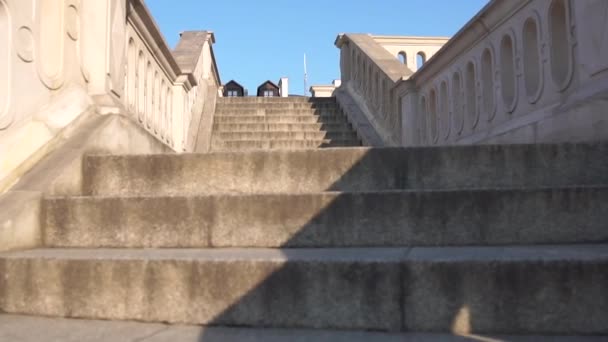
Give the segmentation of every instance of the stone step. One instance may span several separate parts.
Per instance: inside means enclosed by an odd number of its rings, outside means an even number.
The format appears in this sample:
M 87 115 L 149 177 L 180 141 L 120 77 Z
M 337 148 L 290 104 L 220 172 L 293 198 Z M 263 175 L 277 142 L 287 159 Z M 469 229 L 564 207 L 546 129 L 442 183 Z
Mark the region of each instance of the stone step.
M 294 123 L 346 123 L 347 119 L 341 115 L 319 115 L 321 116 L 313 115 L 274 115 L 270 116 L 260 115 L 217 115 L 213 118 L 215 123 Z
M 324 103 L 319 104 L 309 103 L 275 103 L 257 104 L 253 103 L 251 104 L 218 104 L 216 107 L 216 111 L 234 110 L 299 110 L 297 109 L 304 110 L 327 109 L 338 110 L 339 108 L 336 104 Z
M 286 98 L 280 97 L 220 97 L 217 102 L 220 104 L 233 104 L 256 103 L 322 103 L 336 103 L 335 97 L 325 98 L 298 97 L 290 97 Z
M 297 140 L 293 139 L 275 140 L 245 140 L 241 139 L 237 140 L 212 140 L 212 151 L 238 151 L 277 150 L 293 150 L 312 149 L 334 147 L 345 147 L 360 146 L 361 144 L 358 140 L 328 139 L 311 139 Z
M 185 247 L 359 247 L 406 246 L 505 245 L 597 243 L 608 241 L 604 218 L 608 210 L 608 187 L 523 190 L 443 191 L 355 193 L 278 194 L 148 197 L 82 197 L 50 198 L 43 200 L 43 241 L 47 247 L 111 247 L 162 248 Z
M 333 140 L 348 140 L 357 141 L 357 134 L 352 131 L 333 131 L 329 132 L 321 131 L 268 131 L 247 132 L 239 131 L 237 132 L 213 132 L 213 140 L 216 140 L 220 144 L 225 141 L 258 140 L 268 140 L 272 141 L 283 140 L 310 140 L 317 141 L 325 139 Z
M 223 115 L 342 115 L 340 111 L 335 109 L 272 109 L 254 108 L 248 109 L 240 108 L 236 109 L 224 108 L 220 109 L 218 108 L 215 113 L 216 116 Z
M 94 342 L 114 342 L 118 341 L 141 342 L 290 342 L 369 342 L 473 342 L 477 341 L 540 342 L 605 342 L 608 336 L 525 336 L 484 335 L 466 334 L 457 335 L 450 333 L 441 334 L 435 333 L 393 333 L 362 331 L 351 331 L 320 329 L 277 329 L 257 328 L 205 327 L 190 325 L 168 325 L 156 323 L 48 318 L 36 316 L 8 315 L 0 315 L 0 341 L 40 342 L 43 335 L 44 341 L 71 342 L 79 341 Z
M 270 131 L 281 132 L 308 131 L 317 131 L 340 132 L 352 132 L 353 130 L 351 125 L 343 123 L 330 123 L 326 124 L 322 123 L 304 123 L 300 124 L 280 123 L 247 123 L 243 124 L 235 123 L 215 123 L 213 127 L 214 132 L 266 132 Z
M 85 195 L 138 194 L 166 194 L 238 192 L 242 193 L 273 192 L 291 193 L 332 191 L 371 191 L 405 189 L 453 189 L 476 188 L 549 187 L 608 184 L 608 143 L 574 144 L 436 147 L 432 148 L 350 148 L 292 151 L 267 151 L 172 155 L 88 155 L 83 160 L 83 190 Z M 234 147 L 247 147 L 247 142 L 240 142 Z
M 359 330 L 440 332 L 467 331 L 479 334 L 608 334 L 608 245 L 569 246 L 424 248 L 312 249 L 154 249 L 44 249 L 0 254 L 0 311 L 5 313 L 94 319 L 276 328 L 354 329 Z

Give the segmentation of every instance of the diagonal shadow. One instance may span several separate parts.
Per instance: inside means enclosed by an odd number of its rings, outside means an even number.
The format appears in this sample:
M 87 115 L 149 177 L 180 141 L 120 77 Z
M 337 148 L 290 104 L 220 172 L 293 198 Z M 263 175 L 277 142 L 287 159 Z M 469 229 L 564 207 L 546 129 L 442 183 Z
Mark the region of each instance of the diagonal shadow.
M 238 208 L 246 208 L 244 215 L 251 215 L 250 225 L 235 226 L 220 234 L 214 232 L 217 247 L 236 245 L 253 249 L 250 255 L 223 263 L 211 263 L 198 269 L 191 296 L 207 312 L 216 312 L 208 325 L 233 327 L 348 329 L 391 332 L 419 331 L 467 333 L 506 333 L 550 330 L 568 318 L 574 327 L 585 319 L 551 313 L 567 311 L 581 299 L 580 289 L 576 291 L 565 264 L 563 273 L 544 272 L 535 264 L 507 263 L 496 269 L 485 263 L 431 262 L 411 247 L 530 245 L 547 243 L 547 235 L 556 243 L 577 243 L 584 235 L 597 242 L 606 241 L 607 235 L 597 235 L 598 226 L 591 223 L 575 231 L 568 226 L 581 215 L 599 218 L 602 209 L 581 203 L 574 190 L 547 190 L 543 187 L 592 185 L 596 181 L 605 182 L 608 176 L 588 175 L 575 168 L 584 146 L 571 145 L 567 153 L 554 153 L 557 146 L 483 146 L 399 149 L 370 149 L 322 193 L 244 195 Z M 218 335 L 204 330 L 198 340 L 207 342 L 218 340 Z M 531 315 L 545 315 L 545 321 L 529 319 Z M 469 340 L 493 340 L 472 335 Z M 540 190 L 520 190 L 531 186 Z M 608 275 L 601 282 L 608 285 Z M 554 158 L 547 164 L 547 156 Z

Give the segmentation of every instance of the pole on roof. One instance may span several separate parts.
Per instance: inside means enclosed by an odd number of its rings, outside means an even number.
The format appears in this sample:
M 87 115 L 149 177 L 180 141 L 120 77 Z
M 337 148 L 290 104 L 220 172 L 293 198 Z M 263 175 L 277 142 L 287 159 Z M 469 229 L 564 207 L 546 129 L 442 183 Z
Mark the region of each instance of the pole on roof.
M 304 96 L 308 96 L 308 89 L 307 85 L 308 81 L 307 68 L 307 62 L 306 55 L 304 52 Z

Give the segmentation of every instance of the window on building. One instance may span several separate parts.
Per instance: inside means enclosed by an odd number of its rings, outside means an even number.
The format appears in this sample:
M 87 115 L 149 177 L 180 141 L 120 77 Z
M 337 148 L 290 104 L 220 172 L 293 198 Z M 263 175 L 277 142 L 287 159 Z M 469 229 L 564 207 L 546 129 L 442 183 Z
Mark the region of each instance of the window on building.
M 238 97 L 238 91 L 236 90 L 228 90 L 227 96 L 230 97 Z
M 274 97 L 274 91 L 270 90 L 264 90 L 264 94 L 263 92 L 264 97 Z
M 404 51 L 400 51 L 402 52 L 399 52 L 398 56 L 397 56 L 401 63 L 407 65 L 407 55 Z

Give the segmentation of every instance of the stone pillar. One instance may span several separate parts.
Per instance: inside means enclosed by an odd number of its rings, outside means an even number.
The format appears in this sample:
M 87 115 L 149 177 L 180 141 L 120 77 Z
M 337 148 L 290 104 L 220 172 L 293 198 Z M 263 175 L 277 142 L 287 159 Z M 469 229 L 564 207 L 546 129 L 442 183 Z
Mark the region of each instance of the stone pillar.
M 417 72 L 417 51 L 415 50 L 409 50 L 405 53 L 407 53 L 407 65 L 409 69 L 415 72 L 416 70 Z
M 413 81 L 405 80 L 404 79 L 400 81 L 395 89 L 395 93 L 397 97 L 398 110 L 401 117 L 401 146 L 414 146 L 418 144 L 419 137 L 418 136 L 418 119 L 417 114 L 418 93 Z
M 85 67 L 90 72 L 89 91 L 90 95 L 101 95 L 112 94 L 113 98 L 123 98 L 125 64 L 126 60 L 125 50 L 127 5 L 127 0 L 100 0 L 98 1 L 82 1 L 82 20 L 88 24 L 83 26 L 83 52 Z M 129 1 L 131 7 L 133 2 Z

